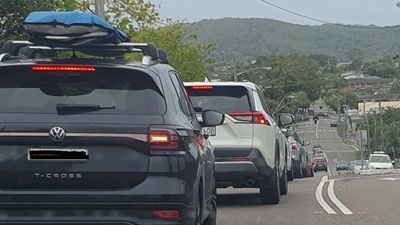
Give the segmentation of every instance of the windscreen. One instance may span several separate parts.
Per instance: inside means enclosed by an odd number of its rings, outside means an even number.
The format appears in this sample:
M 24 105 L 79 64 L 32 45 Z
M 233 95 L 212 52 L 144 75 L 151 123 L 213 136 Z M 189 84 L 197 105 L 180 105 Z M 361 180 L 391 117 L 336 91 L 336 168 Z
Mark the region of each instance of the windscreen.
M 194 107 L 196 111 L 213 110 L 219 111 L 224 113 L 241 112 L 247 112 L 251 111 L 251 107 L 247 89 L 245 87 L 237 86 L 211 86 L 208 88 L 202 89 L 198 89 L 194 86 L 192 87 L 190 86 L 186 88 L 191 100 Z
M 59 106 L 83 106 L 97 106 L 98 110 L 87 110 L 83 113 L 100 114 L 118 114 L 151 115 L 162 115 L 166 109 L 164 97 L 152 77 L 142 72 L 133 70 L 113 69 L 98 69 L 94 72 L 77 73 L 61 72 L 52 72 L 32 71 L 29 66 L 26 68 L 5 67 L 1 68 L 0 87 L 0 113 L 6 113 L 49 114 L 58 113 Z
M 389 156 L 372 156 L 370 162 L 377 163 L 391 163 L 391 160 Z

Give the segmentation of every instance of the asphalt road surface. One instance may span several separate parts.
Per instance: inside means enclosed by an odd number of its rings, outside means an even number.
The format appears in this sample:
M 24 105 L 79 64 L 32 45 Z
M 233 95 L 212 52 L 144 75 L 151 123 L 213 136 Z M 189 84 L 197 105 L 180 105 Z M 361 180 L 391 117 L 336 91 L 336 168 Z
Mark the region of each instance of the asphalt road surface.
M 317 172 L 313 178 L 297 179 L 289 184 L 289 194 L 282 197 L 279 205 L 262 205 L 259 198 L 257 189 L 218 189 L 218 210 L 217 225 L 264 225 L 268 224 L 291 225 L 297 224 L 302 225 L 314 224 L 329 225 L 396 225 L 400 223 L 400 175 L 349 176 L 330 176 L 335 174 L 332 164 L 329 172 Z M 311 121 L 298 126 L 299 136 L 306 141 L 317 141 L 317 136 L 322 147 L 326 152 L 331 163 L 335 157 L 348 161 L 356 158 L 357 154 L 356 150 L 342 142 L 335 129 L 329 126 L 329 119 L 321 119 L 317 128 Z

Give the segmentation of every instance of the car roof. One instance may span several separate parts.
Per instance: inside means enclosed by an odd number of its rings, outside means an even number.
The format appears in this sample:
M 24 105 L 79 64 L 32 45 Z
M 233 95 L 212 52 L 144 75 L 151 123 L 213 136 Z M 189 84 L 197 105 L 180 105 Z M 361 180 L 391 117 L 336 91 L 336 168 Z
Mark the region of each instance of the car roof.
M 257 89 L 257 85 L 251 82 L 185 82 L 184 85 L 187 86 L 205 85 L 214 86 L 240 86 L 249 88 L 253 90 L 255 90 Z

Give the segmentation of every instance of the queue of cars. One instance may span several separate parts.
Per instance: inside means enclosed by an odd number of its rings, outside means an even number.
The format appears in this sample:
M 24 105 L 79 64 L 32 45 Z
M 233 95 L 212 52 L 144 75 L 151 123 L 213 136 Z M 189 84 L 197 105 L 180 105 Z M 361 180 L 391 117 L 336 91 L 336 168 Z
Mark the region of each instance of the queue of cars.
M 255 84 L 248 82 L 195 82 L 185 84 L 187 92 L 196 112 L 200 115 L 204 110 L 215 110 L 225 114 L 225 122 L 220 126 L 216 128 L 215 132 L 209 139 L 214 147 L 215 159 L 215 168 L 216 186 L 220 188 L 232 187 L 237 188 L 259 188 L 261 202 L 265 204 L 277 204 L 280 200 L 280 196 L 288 193 L 288 178 L 292 180 L 292 163 L 286 137 L 280 129 L 295 122 L 292 115 L 286 122 L 282 117 L 286 115 L 280 114 L 274 118 L 262 91 Z

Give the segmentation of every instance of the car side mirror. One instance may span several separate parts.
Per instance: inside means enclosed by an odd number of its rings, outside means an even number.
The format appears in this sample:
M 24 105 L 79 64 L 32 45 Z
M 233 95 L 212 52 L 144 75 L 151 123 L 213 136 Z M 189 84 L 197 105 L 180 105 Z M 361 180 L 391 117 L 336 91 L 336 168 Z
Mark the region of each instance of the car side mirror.
M 293 115 L 291 114 L 285 113 L 281 113 L 279 114 L 278 115 L 278 119 L 279 127 L 285 127 L 294 123 L 295 123 L 295 120 Z
M 225 115 L 222 113 L 216 111 L 210 110 L 206 110 L 202 112 L 203 125 L 204 127 L 208 127 L 221 125 L 224 121 L 225 119 Z

